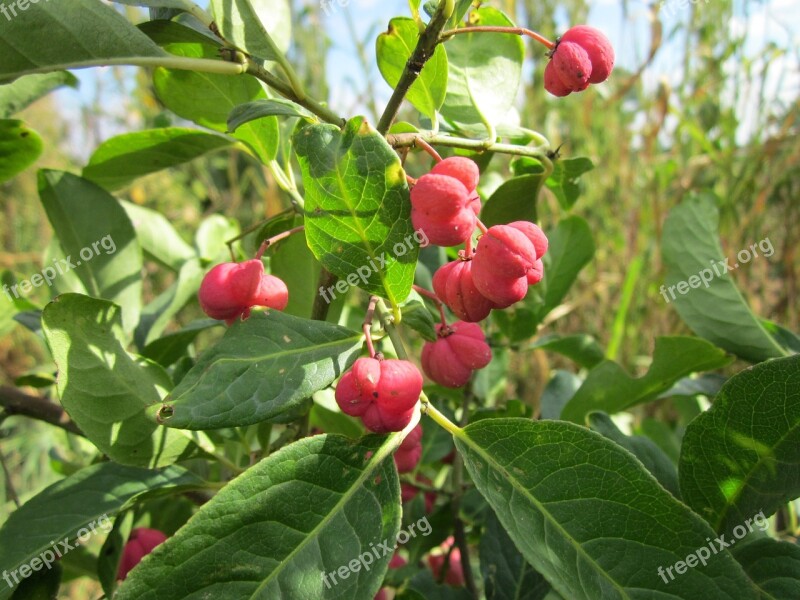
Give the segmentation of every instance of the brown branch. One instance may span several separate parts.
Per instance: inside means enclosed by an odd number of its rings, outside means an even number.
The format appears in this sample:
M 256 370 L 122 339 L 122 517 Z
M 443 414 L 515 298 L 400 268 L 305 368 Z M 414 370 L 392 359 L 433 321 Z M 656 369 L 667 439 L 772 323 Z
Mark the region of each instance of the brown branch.
M 8 415 L 20 415 L 25 416 L 48 423 L 74 434 L 84 436 L 84 434 L 59 405 L 45 398 L 29 395 L 13 387 L 7 386 L 0 386 L 0 405 Z

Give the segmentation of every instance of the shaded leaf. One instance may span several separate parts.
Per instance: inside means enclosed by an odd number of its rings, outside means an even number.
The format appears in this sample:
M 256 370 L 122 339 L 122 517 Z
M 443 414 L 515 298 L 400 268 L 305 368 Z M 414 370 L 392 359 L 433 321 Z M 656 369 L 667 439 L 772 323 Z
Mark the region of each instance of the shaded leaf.
M 211 0 L 210 6 L 218 26 L 223 37 L 248 53 L 266 60 L 276 60 L 281 53 L 285 53 L 290 46 L 292 23 L 291 12 L 288 0 Z
M 143 250 L 148 257 L 159 262 L 174 271 L 178 271 L 184 263 L 195 257 L 194 249 L 182 239 L 168 219 L 157 211 L 126 201 L 119 201 L 134 227 L 138 239 Z
M 727 381 L 715 399 L 711 409 L 700 415 L 689 424 L 683 439 L 679 467 L 681 492 L 686 503 L 709 522 L 718 532 L 727 532 L 762 510 L 768 517 L 782 505 L 800 495 L 800 355 L 763 363 L 742 372 Z
M 750 578 L 757 586 L 760 592 L 762 600 L 796 600 L 798 590 L 800 590 L 800 546 L 767 538 L 763 538 L 740 545 L 736 545 L 732 550 L 734 558 L 739 561 Z
M 339 326 L 297 318 L 274 311 L 254 314 L 246 321 L 240 321 L 231 326 L 221 341 L 204 353 L 193 368 L 175 389 L 168 400 L 174 414 L 165 421 L 169 426 L 190 429 L 212 429 L 251 424 L 277 418 L 296 407 L 315 392 L 327 387 L 346 370 L 359 355 L 362 343 L 362 335 Z
M 11 179 L 34 163 L 42 152 L 43 145 L 42 140 L 38 133 L 26 125 L 23 121 L 2 119 L 0 123 L 0 183 Z
M 287 99 L 279 98 L 281 99 L 263 99 L 257 100 L 236 106 L 231 112 L 228 118 L 228 130 L 232 132 L 237 130 L 241 126 L 251 121 L 271 116 L 296 117 L 312 120 L 318 120 L 315 115 L 301 106 Z
M 21 77 L 10 83 L 0 86 L 0 118 L 7 118 L 20 111 L 40 98 L 63 86 L 78 87 L 78 79 L 71 73 L 64 71 L 50 73 L 29 75 Z
M 188 524 L 147 556 L 118 589 L 117 600 L 167 600 L 209 596 L 232 598 L 270 599 L 287 597 L 329 599 L 372 598 L 379 588 L 390 558 L 377 544 L 385 541 L 393 546 L 400 524 L 399 481 L 390 452 L 401 440 L 372 436 L 356 441 L 331 434 L 302 439 L 267 457 L 233 481 L 198 511 Z M 365 555 L 372 560 L 369 569 L 349 569 L 349 562 Z M 235 570 L 220 564 L 220 556 L 235 559 Z M 372 549 L 377 547 L 380 557 L 376 559 Z
M 582 386 L 564 409 L 562 418 L 569 421 L 582 422 L 586 414 L 594 410 L 600 410 L 613 414 L 635 405 L 654 399 L 680 379 L 692 373 L 720 368 L 730 364 L 733 358 L 703 339 L 676 336 L 656 338 L 653 360 L 646 374 L 639 378 L 632 377 L 615 362 L 606 360 L 591 370 Z
M 590 159 L 583 157 L 575 157 L 577 158 L 560 159 L 554 163 L 554 171 L 548 178 L 545 183 L 547 187 L 551 190 L 558 200 L 561 207 L 565 210 L 570 210 L 577 200 L 580 194 L 580 189 L 578 183 L 578 178 L 582 175 L 594 169 L 594 165 Z
M 537 222 L 537 200 L 544 178 L 543 174 L 527 174 L 506 180 L 491 196 L 484 205 L 481 214 L 481 219 L 487 227 L 522 220 Z
M 464 458 L 467 471 L 526 560 L 563 596 L 572 600 L 608 600 L 651 597 L 757 599 L 756 591 L 738 564 L 727 551 L 721 551 L 706 566 L 694 568 L 667 584 L 657 573 L 662 566 L 671 566 L 705 544 L 715 534 L 707 524 L 657 484 L 634 457 L 606 438 L 570 423 L 521 419 L 490 419 L 471 424 L 454 435 L 456 446 Z

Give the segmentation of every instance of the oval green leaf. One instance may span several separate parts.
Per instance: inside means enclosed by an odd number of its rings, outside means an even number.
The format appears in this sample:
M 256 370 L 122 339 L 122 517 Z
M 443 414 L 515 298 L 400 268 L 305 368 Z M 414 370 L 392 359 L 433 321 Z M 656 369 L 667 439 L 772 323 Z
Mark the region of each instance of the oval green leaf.
M 188 437 L 158 425 L 146 416 L 144 409 L 159 402 L 172 385 L 167 373 L 152 363 L 144 366 L 126 352 L 119 307 L 109 302 L 75 294 L 64 294 L 45 308 L 42 318 L 43 331 L 58 369 L 57 387 L 62 406 L 90 440 L 114 461 L 131 466 L 156 467 L 168 465 L 190 454 L 192 449 Z
M 715 534 L 708 524 L 663 489 L 632 455 L 604 437 L 570 423 L 518 419 L 488 419 L 474 423 L 454 434 L 456 445 L 476 486 L 497 514 L 499 520 L 527 561 L 563 596 L 572 600 L 627 600 L 637 598 L 724 598 L 732 600 L 757 600 L 757 591 L 728 551 L 721 551 L 705 564 L 676 575 L 673 565 L 706 544 Z M 674 579 L 667 577 L 671 568 Z
M 387 298 L 396 310 L 399 304 L 407 298 L 412 286 L 419 248 L 411 222 L 409 194 L 405 173 L 397 155 L 384 139 L 360 116 L 349 121 L 343 131 L 332 125 L 313 125 L 302 128 L 294 135 L 294 145 L 302 170 L 306 202 L 305 232 L 309 247 L 322 265 L 348 283 L 337 291 L 339 296 L 355 284 L 368 292 Z
M 0 86 L 0 118 L 6 118 L 18 112 L 45 95 L 62 86 L 78 87 L 78 79 L 69 72 L 61 71 L 52 73 L 28 75 L 21 77 L 10 83 Z
M 732 358 L 710 343 L 698 338 L 673 336 L 656 338 L 653 360 L 646 374 L 639 378 L 631 377 L 618 363 L 608 360 L 602 362 L 591 370 L 580 388 L 564 408 L 561 419 L 581 423 L 590 411 L 599 410 L 613 414 L 635 405 L 655 399 L 663 392 L 669 389 L 680 379 L 690 374 L 724 367 L 732 362 Z
M 763 510 L 768 517 L 782 505 L 800 494 L 800 355 L 763 363 L 737 374 L 725 383 L 717 396 L 711 409 L 695 418 L 689 425 L 684 436 L 679 463 L 680 488 L 684 501 L 707 520 L 718 532 L 728 532 Z
M 732 552 L 734 557 L 743 567 L 745 571 L 761 592 L 761 600 L 796 600 L 800 589 L 800 546 L 791 543 L 778 541 L 770 538 L 763 538 L 744 544 L 735 546 Z
M 661 293 L 666 301 L 673 303 L 684 322 L 698 335 L 752 363 L 787 355 L 786 351 L 772 338 L 752 312 L 728 273 L 739 262 L 725 258 L 718 237 L 719 213 L 712 199 L 703 197 L 679 205 L 671 211 L 664 225 L 662 251 L 667 268 L 666 283 Z
M 111 191 L 125 186 L 139 177 L 191 161 L 207 153 L 230 146 L 233 142 L 230 138 L 191 129 L 178 127 L 165 128 L 127 133 L 108 139 L 99 146 L 92 155 L 82 174 L 84 178 L 91 180 Z
M 377 65 L 382 76 L 392 88 L 396 87 L 415 48 L 420 36 L 419 28 L 413 19 L 399 17 L 391 19 L 387 31 L 380 34 L 376 42 Z M 419 75 L 409 89 L 406 98 L 415 108 L 432 121 L 436 121 L 436 112 L 443 104 L 447 90 L 448 68 L 447 54 L 444 45 L 438 45 L 432 56 L 425 64 Z
M 104 189 L 83 178 L 62 171 L 42 170 L 39 174 L 39 196 L 65 256 L 47 267 L 57 280 L 64 273 L 77 275 L 89 296 L 106 299 L 121 306 L 124 329 L 131 332 L 139 320 L 141 305 L 143 260 L 141 247 L 131 222 L 121 204 Z
M 182 468 L 175 466 L 162 470 L 147 470 L 106 462 L 87 467 L 46 488 L 11 514 L 0 530 L 0 565 L 12 572 L 55 546 L 60 550 L 68 550 L 63 543 L 74 547 L 76 534 L 83 528 L 94 522 L 95 531 L 101 535 L 108 533 L 113 523 L 106 519 L 145 495 L 201 488 L 204 484 L 198 477 Z M 0 586 L 0 599 L 10 598 L 13 588 L 2 582 Z
M 212 429 L 246 425 L 277 418 L 298 406 L 315 392 L 327 387 L 347 369 L 359 355 L 362 344 L 362 334 L 334 325 L 298 318 L 275 311 L 253 314 L 248 320 L 235 323 L 226 333 L 222 340 L 202 355 L 195 366 L 184 378 L 165 402 L 171 403 L 172 416 L 164 420 L 168 426 L 189 429 Z
M 303 598 L 330 599 L 373 598 L 380 586 L 392 553 L 400 524 L 399 480 L 390 451 L 400 443 L 398 435 L 387 439 L 373 435 L 357 442 L 338 435 L 323 435 L 300 440 L 267 457 L 233 481 L 197 512 L 190 522 L 144 559 L 119 588 L 115 600 L 174 600 L 205 597 L 247 599 Z M 358 560 L 369 563 L 366 570 Z M 388 553 L 381 544 L 390 544 Z

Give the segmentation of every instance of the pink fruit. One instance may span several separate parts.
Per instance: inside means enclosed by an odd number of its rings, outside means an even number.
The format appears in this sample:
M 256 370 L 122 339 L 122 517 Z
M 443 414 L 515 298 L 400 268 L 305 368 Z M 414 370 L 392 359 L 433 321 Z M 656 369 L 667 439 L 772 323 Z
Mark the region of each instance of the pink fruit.
M 238 316 L 250 305 L 249 301 L 256 293 L 259 287 L 264 267 L 260 260 L 251 260 L 240 263 L 223 263 L 212 268 L 205 276 L 201 284 L 198 295 L 201 307 L 209 317 L 217 319 L 229 319 Z
M 335 392 L 337 403 L 343 412 L 349 415 L 361 417 L 366 427 L 375 433 L 384 433 L 401 430 L 409 423 L 422 389 L 422 375 L 412 362 L 397 359 L 381 360 L 373 358 L 359 358 L 354 364 L 352 369 L 342 376 Z
M 438 220 L 428 217 L 419 211 L 412 209 L 411 217 L 414 228 L 423 232 L 431 244 L 447 247 L 458 245 L 465 242 L 474 232 L 477 221 L 476 212 L 467 206 L 450 219 L 444 220 Z
M 546 254 L 549 243 L 547 238 L 542 229 L 537 225 L 528 221 L 517 221 L 507 224 L 512 227 L 522 232 L 531 242 L 535 248 L 537 259 L 539 259 Z
M 556 73 L 564 85 L 573 92 L 585 90 L 588 86 L 592 71 L 592 64 L 587 52 L 584 48 L 575 43 L 561 41 L 557 47 L 552 58 Z
M 285 283 L 279 278 L 262 272 L 259 288 L 250 301 L 252 306 L 262 306 L 272 308 L 276 310 L 281 310 L 285 309 L 288 303 L 289 292 Z
M 479 325 L 459 321 L 449 326 L 439 325 L 436 332 L 440 337 L 434 342 L 426 342 L 423 348 L 421 360 L 424 371 L 431 380 L 443 386 L 455 388 L 465 385 L 471 377 L 473 371 L 485 367 L 491 360 L 492 354 Z
M 538 257 L 534 245 L 523 231 L 509 225 L 494 225 L 480 238 L 473 262 L 472 274 L 475 279 L 479 271 L 490 272 L 494 277 L 505 278 L 515 278 L 524 277 L 528 271 L 532 268 Z
M 468 260 L 459 260 L 448 263 L 437 270 L 433 277 L 433 289 L 441 301 L 445 303 L 456 316 L 463 321 L 470 322 L 477 322 L 486 318 L 494 306 L 493 302 L 481 294 L 475 286 L 472 275 L 472 259 Z
M 586 51 L 592 66 L 592 70 L 589 83 L 596 84 L 605 81 L 610 75 L 613 69 L 615 58 L 615 53 L 608 38 L 599 30 L 590 26 L 581 25 L 570 28 L 560 39 L 560 43 L 571 42 L 579 45 Z
M 117 580 L 124 580 L 132 569 L 148 554 L 156 547 L 165 541 L 167 537 L 164 533 L 158 530 L 146 528 L 137 528 L 132 530 L 127 542 L 124 547 L 118 569 Z
M 422 435 L 422 429 L 421 425 L 417 425 L 408 435 L 403 441 L 394 454 L 394 459 L 399 473 L 405 473 L 413 471 L 419 462 L 422 454 L 422 447 L 421 443 Z
M 388 600 L 389 598 L 386 588 L 380 588 L 377 594 L 375 595 L 374 600 Z
M 465 208 L 470 198 L 470 193 L 460 181 L 447 175 L 428 173 L 419 178 L 411 190 L 410 194 L 412 209 L 421 213 L 431 220 L 448 220 Z
M 545 68 L 544 75 L 544 86 L 547 91 L 553 95 L 559 97 L 564 97 L 572 93 L 572 90 L 563 83 L 556 72 L 555 66 L 552 60 L 548 62 Z
M 428 563 L 434 575 L 435 579 L 439 580 L 449 554 L 449 561 L 444 580 L 447 584 L 454 586 L 463 586 L 465 581 L 462 567 L 460 549 L 453 547 L 451 552 L 450 549 L 454 544 L 454 539 L 451 535 L 443 544 L 429 554 L 428 559 Z
M 430 173 L 435 174 L 446 175 L 452 178 L 459 180 L 470 193 L 475 191 L 479 182 L 480 174 L 479 168 L 475 162 L 465 157 L 454 156 L 445 159 L 438 163 L 431 169 Z

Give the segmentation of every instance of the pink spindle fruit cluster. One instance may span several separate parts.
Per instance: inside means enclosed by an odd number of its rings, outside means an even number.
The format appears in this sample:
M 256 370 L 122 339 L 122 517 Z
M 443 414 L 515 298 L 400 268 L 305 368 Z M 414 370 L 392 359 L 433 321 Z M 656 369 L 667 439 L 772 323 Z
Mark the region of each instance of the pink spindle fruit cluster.
M 591 84 L 601 83 L 609 77 L 613 69 L 615 57 L 614 51 L 607 37 L 599 30 L 590 26 L 580 25 L 568 30 L 557 42 L 551 54 L 551 59 L 545 68 L 544 77 L 544 88 L 553 95 L 561 97 L 584 90 Z

